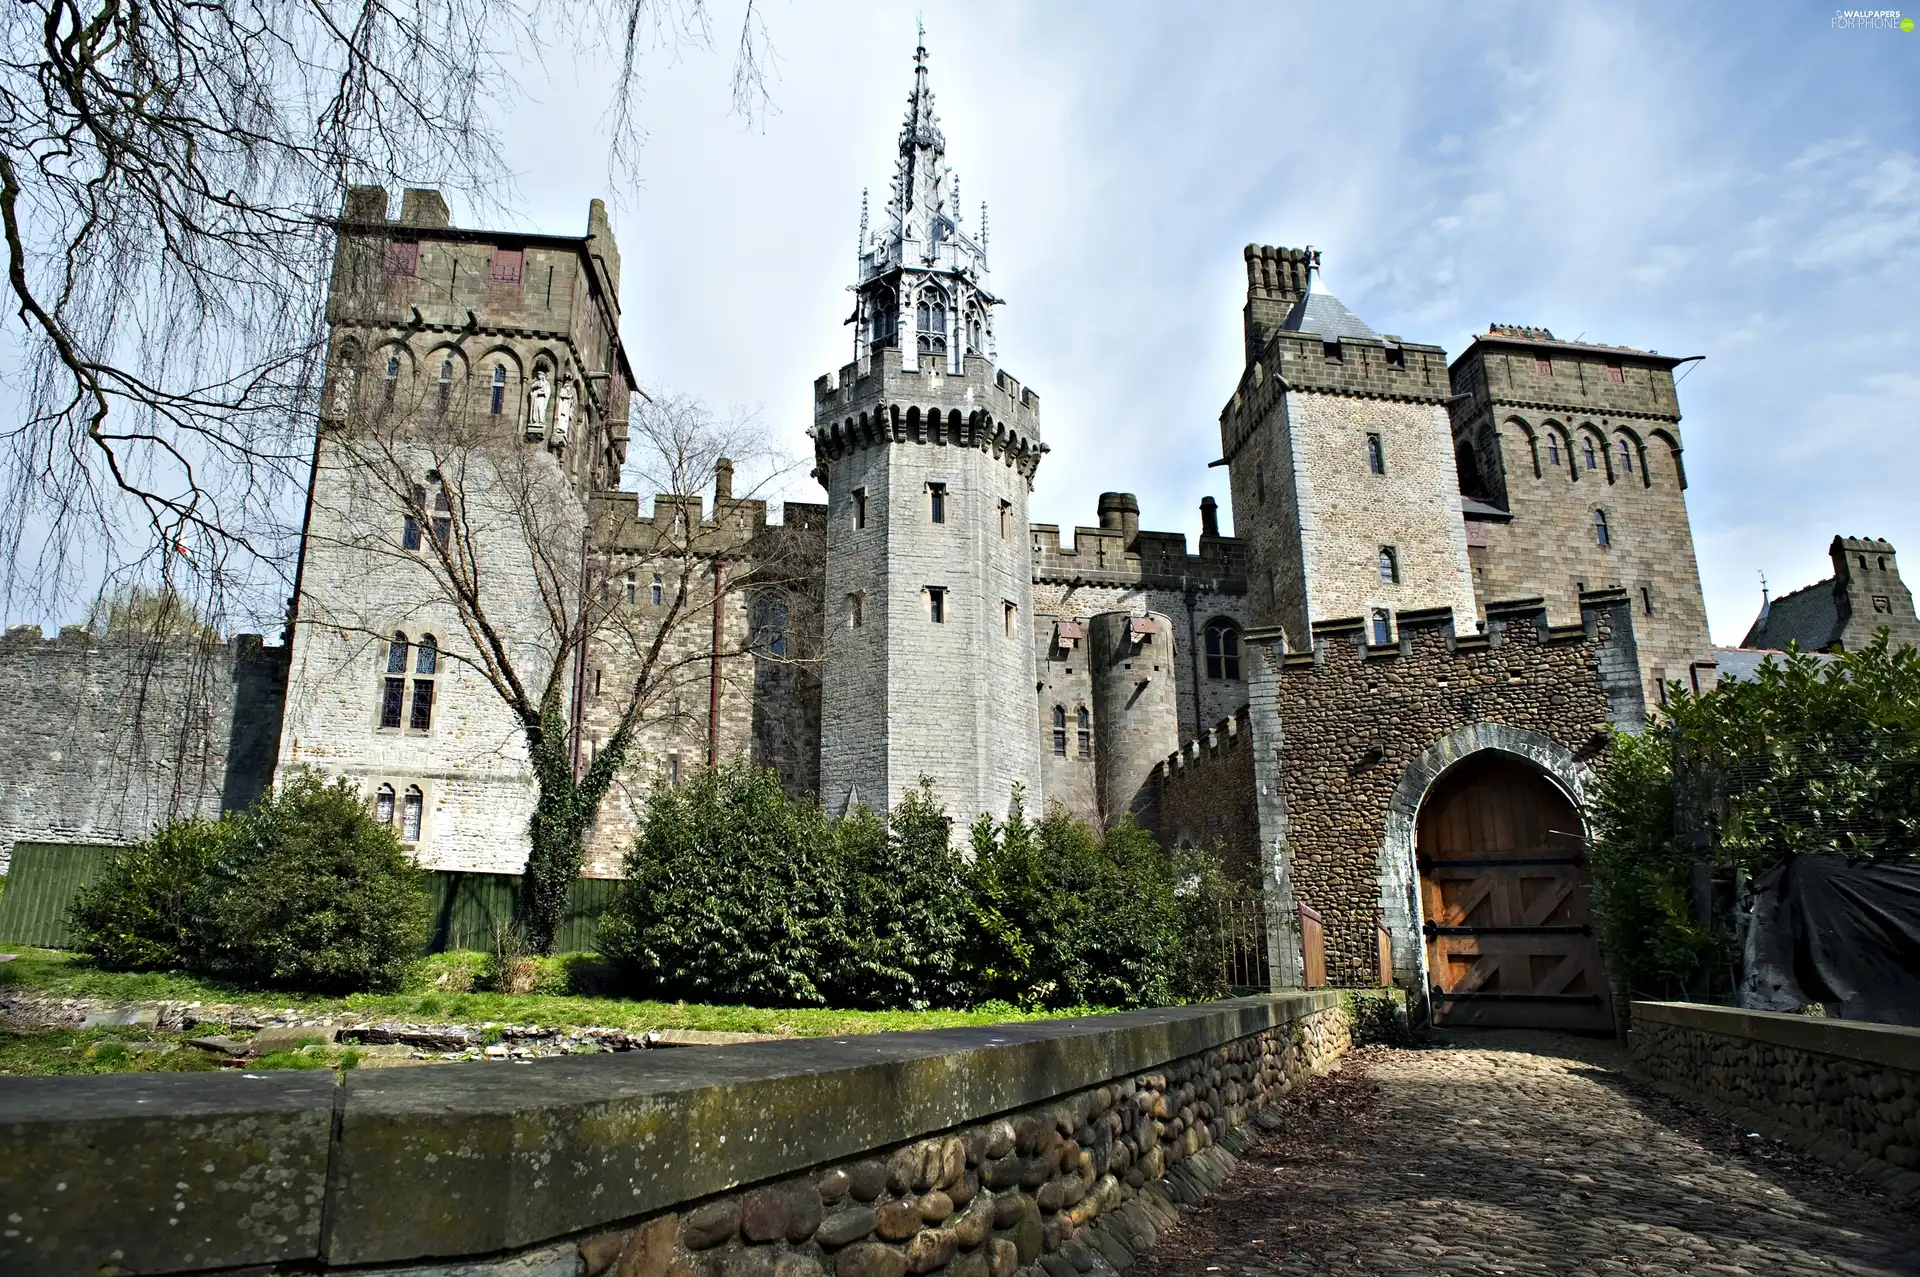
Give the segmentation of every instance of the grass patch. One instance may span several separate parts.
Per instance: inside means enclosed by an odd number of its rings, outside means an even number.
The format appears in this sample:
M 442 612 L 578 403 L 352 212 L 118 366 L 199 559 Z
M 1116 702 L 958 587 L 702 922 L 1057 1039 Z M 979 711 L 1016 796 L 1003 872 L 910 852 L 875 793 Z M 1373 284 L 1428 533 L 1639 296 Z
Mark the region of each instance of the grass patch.
M 51 996 L 95 998 L 115 1002 L 158 1001 L 229 1003 L 273 1009 L 290 1008 L 309 1014 L 344 1013 L 399 1021 L 476 1023 L 497 1022 L 573 1027 L 600 1026 L 637 1032 L 665 1028 L 819 1036 L 993 1024 L 1089 1013 L 1087 1009 L 1029 1013 L 1001 1003 L 965 1011 L 864 1011 L 700 1005 L 548 992 L 514 995 L 452 989 L 453 980 L 437 985 L 438 973 L 472 964 L 463 955 L 439 955 L 422 961 L 407 992 L 334 997 L 247 988 L 199 979 L 182 973 L 125 973 L 101 971 L 83 956 L 53 950 L 18 948 L 16 960 L 0 964 L 0 989 Z M 542 961 L 567 970 L 582 966 L 579 954 Z M 553 987 L 543 974 L 542 986 Z
M 217 1061 L 206 1052 L 180 1045 L 177 1038 L 167 1035 L 129 1040 L 125 1029 L 74 1030 L 55 1029 L 20 1032 L 0 1029 L 0 1076 L 64 1076 L 140 1072 L 174 1072 L 205 1071 L 217 1068 Z

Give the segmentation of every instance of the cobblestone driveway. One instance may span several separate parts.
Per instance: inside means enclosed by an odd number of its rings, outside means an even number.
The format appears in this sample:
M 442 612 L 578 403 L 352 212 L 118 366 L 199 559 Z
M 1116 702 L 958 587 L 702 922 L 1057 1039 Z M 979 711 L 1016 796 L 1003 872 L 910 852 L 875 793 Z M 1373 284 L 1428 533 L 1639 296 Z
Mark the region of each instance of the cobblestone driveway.
M 1282 1129 L 1249 1149 L 1226 1183 L 1182 1221 L 1127 1277 L 1231 1277 L 1267 1273 L 1464 1274 L 1920 1274 L 1920 1214 L 1852 1178 L 1625 1083 L 1623 1056 L 1614 1045 L 1546 1033 L 1458 1032 L 1428 1050 L 1369 1049 L 1290 1103 Z

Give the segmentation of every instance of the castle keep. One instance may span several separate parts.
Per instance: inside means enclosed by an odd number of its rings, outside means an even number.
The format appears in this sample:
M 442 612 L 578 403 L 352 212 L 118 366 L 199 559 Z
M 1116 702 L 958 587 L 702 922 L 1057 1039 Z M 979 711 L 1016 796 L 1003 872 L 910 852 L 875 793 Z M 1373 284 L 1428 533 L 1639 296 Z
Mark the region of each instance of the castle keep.
M 348 776 L 426 867 L 513 874 L 525 865 L 535 790 L 528 734 L 563 732 L 576 776 L 625 747 L 589 842 L 588 875 L 616 876 L 650 794 L 701 767 L 747 759 L 834 812 L 891 806 L 926 780 L 957 824 L 1055 804 L 1094 824 L 1136 819 L 1169 843 L 1219 844 L 1237 875 L 1264 889 L 1274 978 L 1305 977 L 1309 919 L 1337 983 L 1391 977 L 1433 995 L 1441 1019 L 1604 1026 L 1610 1014 L 1605 972 L 1587 934 L 1579 804 L 1615 728 L 1636 731 L 1673 682 L 1705 688 L 1716 676 L 1688 520 L 1674 356 L 1560 339 L 1545 330 L 1494 324 L 1451 361 L 1440 346 L 1378 331 L 1325 289 L 1312 248 L 1245 248 L 1244 366 L 1219 413 L 1220 457 L 1230 491 L 1232 527 L 1207 497 L 1198 541 L 1148 528 L 1132 493 L 1085 493 L 1086 527 L 1030 523 L 1028 497 L 1046 455 L 1039 394 L 1000 362 L 985 229 L 963 218 L 922 50 L 917 51 L 888 202 L 858 241 L 850 361 L 815 381 L 810 436 L 822 502 L 768 504 L 736 490 L 730 461 L 681 457 L 651 494 L 622 490 L 621 475 L 666 438 L 619 340 L 620 253 L 597 200 L 580 237 L 460 228 L 436 191 L 355 189 L 339 220 L 326 380 L 289 644 L 213 653 L 192 740 L 139 746 L 119 808 L 67 793 L 111 774 L 66 766 L 61 729 L 9 739 L 22 777 L 0 835 L 132 840 L 161 815 L 244 803 L 274 767 Z M 1889 544 L 1837 538 L 1834 578 L 1772 603 L 1748 644 L 1857 647 L 1884 624 L 1899 641 L 1920 635 Z M 87 705 L 73 732 L 101 732 L 101 700 L 139 676 L 109 644 L 10 636 L 0 652 L 17 677 Z

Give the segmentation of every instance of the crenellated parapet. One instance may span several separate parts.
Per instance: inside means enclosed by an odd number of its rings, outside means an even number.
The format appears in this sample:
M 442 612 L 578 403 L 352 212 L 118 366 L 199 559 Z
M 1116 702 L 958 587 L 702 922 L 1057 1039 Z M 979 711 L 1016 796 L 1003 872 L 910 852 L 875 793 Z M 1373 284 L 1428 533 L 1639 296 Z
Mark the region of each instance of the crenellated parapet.
M 858 449 L 895 444 L 913 444 L 978 449 L 1017 469 L 1030 484 L 1046 446 L 1040 438 L 1039 396 L 982 356 L 968 355 L 963 376 L 904 368 L 900 350 L 885 347 L 868 358 L 816 379 L 814 438 L 817 476 L 823 479 L 830 464 Z
M 1218 536 L 1210 506 L 1202 510 L 1205 523 L 1196 554 L 1189 554 L 1185 534 L 1140 529 L 1138 501 L 1131 493 L 1105 493 L 1099 500 L 1099 527 L 1076 526 L 1071 544 L 1064 547 L 1058 525 L 1031 524 L 1034 580 L 1054 583 L 1245 594 L 1248 580 L 1248 549 L 1243 539 Z

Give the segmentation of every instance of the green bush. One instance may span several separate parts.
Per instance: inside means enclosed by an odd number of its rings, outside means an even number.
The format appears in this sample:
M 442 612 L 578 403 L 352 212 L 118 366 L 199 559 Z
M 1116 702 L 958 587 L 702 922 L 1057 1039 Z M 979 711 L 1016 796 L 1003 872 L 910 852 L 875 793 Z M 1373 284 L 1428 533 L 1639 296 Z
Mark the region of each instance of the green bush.
M 159 827 L 148 841 L 121 850 L 101 877 L 81 888 L 69 910 L 69 925 L 75 947 L 89 954 L 101 968 L 118 971 L 177 970 L 195 965 L 207 944 L 202 895 L 208 873 L 234 839 L 231 820 L 173 820 Z
M 322 992 L 398 990 L 427 939 L 428 911 L 421 875 L 389 827 L 373 820 L 359 791 L 345 778 L 328 785 L 311 774 L 300 774 L 232 822 L 232 838 L 207 876 L 200 912 L 207 918 L 207 940 L 201 961 L 209 973 L 236 980 Z
M 832 828 L 818 806 L 791 802 L 773 771 L 732 766 L 701 771 L 680 787 L 658 787 L 650 797 L 644 824 L 626 863 L 627 882 L 599 926 L 599 950 L 650 993 L 699 1001 L 738 1001 L 765 1006 L 826 1006 L 833 962 L 843 961 L 848 948 L 840 911 L 843 893 Z
M 864 807 L 834 825 L 845 949 L 828 982 L 828 994 L 836 1005 L 849 1007 L 922 1009 L 965 1005 L 971 999 L 964 955 L 970 913 L 965 902 L 961 863 L 950 846 L 951 823 L 935 798 L 929 781 L 898 804 L 884 822 Z

